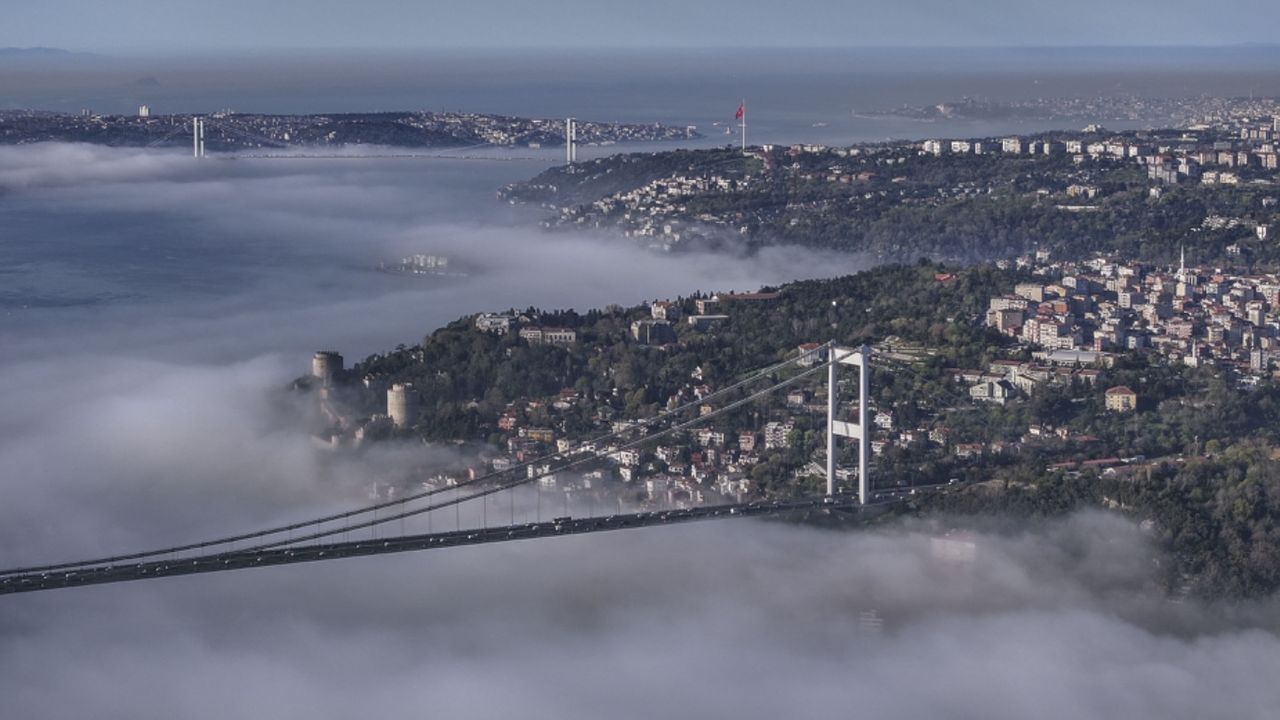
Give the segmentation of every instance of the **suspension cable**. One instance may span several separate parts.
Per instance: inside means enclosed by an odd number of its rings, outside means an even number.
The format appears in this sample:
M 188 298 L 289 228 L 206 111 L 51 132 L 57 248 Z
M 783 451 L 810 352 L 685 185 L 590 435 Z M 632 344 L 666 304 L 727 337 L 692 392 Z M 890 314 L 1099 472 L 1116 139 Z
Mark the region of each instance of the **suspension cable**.
M 436 488 L 384 502 L 317 518 L 239 534 L 152 550 L 108 556 L 89 560 L 32 566 L 0 570 L 0 576 L 69 569 L 89 565 L 101 565 L 197 550 L 249 540 L 259 539 L 355 517 L 391 507 L 402 506 L 444 492 L 470 486 L 541 463 L 565 457 L 566 453 L 554 452 L 516 464 L 505 470 L 492 472 L 451 486 Z M 649 418 L 639 420 L 632 426 L 602 435 L 587 441 L 592 444 L 606 441 L 666 419 L 734 391 L 763 377 L 795 364 L 806 358 L 819 355 L 823 349 L 833 347 L 830 342 L 822 346 L 803 352 L 797 356 L 756 371 L 736 383 Z M 410 515 L 398 514 L 387 518 L 393 520 Z M 446 507 L 454 503 L 447 503 L 441 506 Z
M 597 451 L 587 456 L 572 460 L 564 465 L 535 475 L 480 490 L 464 497 L 457 497 L 420 508 L 335 529 L 322 531 L 291 539 L 247 548 L 245 552 L 291 546 L 301 542 L 329 537 L 353 530 L 358 530 L 430 512 L 434 510 L 457 505 L 533 482 L 570 468 L 605 457 L 606 453 Z M 688 421 L 655 432 L 619 447 L 609 454 L 637 447 L 644 443 L 685 429 L 742 406 L 779 389 L 794 384 L 808 376 L 824 369 L 836 360 L 832 359 L 716 410 Z

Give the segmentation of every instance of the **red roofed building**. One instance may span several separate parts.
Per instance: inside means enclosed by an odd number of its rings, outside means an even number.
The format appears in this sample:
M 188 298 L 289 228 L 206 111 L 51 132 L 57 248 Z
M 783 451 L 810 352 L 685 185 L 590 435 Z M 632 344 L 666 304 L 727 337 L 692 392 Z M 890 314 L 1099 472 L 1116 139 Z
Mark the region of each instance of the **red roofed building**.
M 1116 386 L 1105 391 L 1105 405 L 1108 410 L 1118 412 L 1130 412 L 1136 409 L 1137 399 L 1137 394 L 1129 388 L 1125 386 Z

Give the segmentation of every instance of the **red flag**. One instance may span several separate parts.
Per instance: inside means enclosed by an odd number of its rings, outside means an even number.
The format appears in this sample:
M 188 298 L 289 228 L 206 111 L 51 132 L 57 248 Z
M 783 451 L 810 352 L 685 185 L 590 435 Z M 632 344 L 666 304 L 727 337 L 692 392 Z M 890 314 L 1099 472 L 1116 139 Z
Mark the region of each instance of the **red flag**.
M 735 120 L 740 120 L 744 117 L 745 111 L 745 103 L 741 103 L 735 114 Z

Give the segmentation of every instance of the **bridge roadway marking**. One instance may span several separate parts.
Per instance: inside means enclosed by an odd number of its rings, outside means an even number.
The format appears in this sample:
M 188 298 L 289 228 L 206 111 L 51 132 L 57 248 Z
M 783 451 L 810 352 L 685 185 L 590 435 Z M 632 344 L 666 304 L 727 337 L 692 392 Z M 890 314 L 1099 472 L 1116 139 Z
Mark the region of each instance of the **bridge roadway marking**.
M 571 518 L 542 522 L 375 539 L 303 546 L 229 552 L 178 559 L 116 565 L 90 566 L 64 572 L 33 573 L 0 578 L 0 595 L 165 577 L 421 550 L 617 530 L 722 518 L 762 516 L 816 508 L 862 509 L 855 494 L 799 500 L 730 504 L 585 518 Z M 867 507 L 878 508 L 901 501 L 897 499 Z

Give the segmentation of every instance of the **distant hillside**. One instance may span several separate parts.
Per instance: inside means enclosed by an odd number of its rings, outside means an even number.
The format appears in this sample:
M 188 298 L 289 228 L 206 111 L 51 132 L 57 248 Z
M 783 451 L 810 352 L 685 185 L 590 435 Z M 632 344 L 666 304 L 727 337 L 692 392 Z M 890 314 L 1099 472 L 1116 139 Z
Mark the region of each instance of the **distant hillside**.
M 79 56 L 86 56 L 86 53 L 78 53 L 63 49 L 42 47 L 4 47 L 0 49 L 0 58 L 52 58 Z
M 98 60 L 100 56 L 90 53 L 72 51 L 58 48 L 38 47 L 0 47 L 0 63 L 12 65 L 19 64 L 41 64 L 64 65 L 70 63 L 82 63 L 89 60 Z
M 1268 169 L 1254 152 L 1243 150 L 1250 162 L 1236 164 L 1237 152 L 1231 152 L 1230 182 L 1215 182 L 1225 166 L 1205 165 L 1205 182 L 1158 183 L 1139 158 L 1159 157 L 1158 148 L 1182 142 L 1182 130 L 1106 134 L 1065 132 L 1024 140 L 1055 148 L 1051 154 L 1007 153 L 993 140 L 961 141 L 958 146 L 991 148 L 980 152 L 925 152 L 919 143 L 890 143 L 841 148 L 814 146 L 703 149 L 611 156 L 548 169 L 532 179 L 505 187 L 499 195 L 508 201 L 548 208 L 547 227 L 570 229 L 610 229 L 644 245 L 668 251 L 725 247 L 750 250 L 769 245 L 800 245 L 860 253 L 881 262 L 909 262 L 922 256 L 957 263 L 1012 257 L 1036 248 L 1073 256 L 1102 250 L 1150 261 L 1170 262 L 1184 245 L 1206 261 L 1280 264 L 1280 247 L 1263 239 L 1277 220 L 1276 170 Z M 1212 143 L 1231 143 L 1230 136 L 1204 132 L 1195 155 L 1218 160 Z M 1110 146 L 1127 148 L 1125 158 L 1095 151 Z

